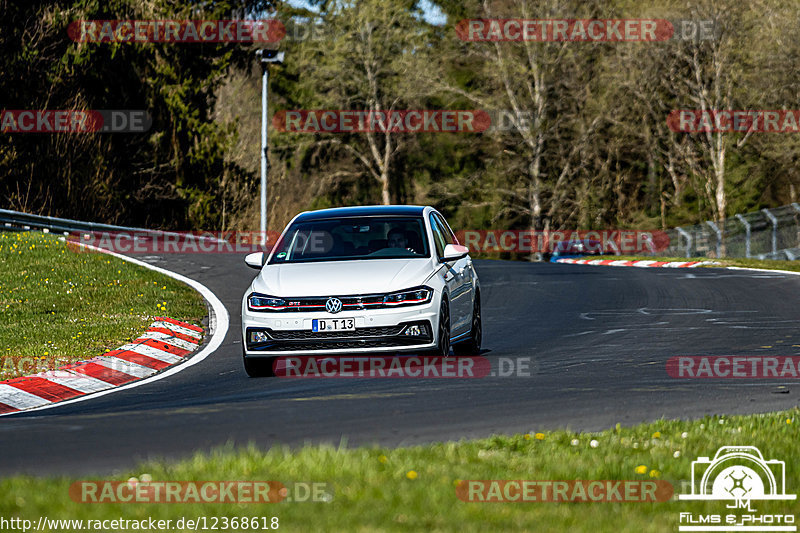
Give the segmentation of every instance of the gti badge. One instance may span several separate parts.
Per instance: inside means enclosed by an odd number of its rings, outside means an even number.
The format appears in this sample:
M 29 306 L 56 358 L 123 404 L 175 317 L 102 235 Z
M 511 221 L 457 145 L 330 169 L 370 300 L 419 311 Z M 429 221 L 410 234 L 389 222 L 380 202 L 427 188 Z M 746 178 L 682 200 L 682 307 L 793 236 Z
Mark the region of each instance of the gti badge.
M 342 302 L 338 298 L 332 297 L 327 300 L 325 306 L 328 313 L 335 314 L 342 310 Z

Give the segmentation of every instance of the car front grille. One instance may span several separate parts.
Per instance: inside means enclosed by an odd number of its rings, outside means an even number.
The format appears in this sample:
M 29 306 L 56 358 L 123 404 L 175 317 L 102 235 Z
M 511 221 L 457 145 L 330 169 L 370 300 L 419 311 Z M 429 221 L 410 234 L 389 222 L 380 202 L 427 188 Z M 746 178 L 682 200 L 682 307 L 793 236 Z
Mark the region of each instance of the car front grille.
M 276 340 L 317 340 L 323 338 L 351 338 L 378 337 L 398 335 L 402 332 L 404 326 L 389 326 L 387 327 L 374 327 L 360 328 L 353 331 L 336 331 L 312 333 L 310 330 L 267 330 L 269 335 Z

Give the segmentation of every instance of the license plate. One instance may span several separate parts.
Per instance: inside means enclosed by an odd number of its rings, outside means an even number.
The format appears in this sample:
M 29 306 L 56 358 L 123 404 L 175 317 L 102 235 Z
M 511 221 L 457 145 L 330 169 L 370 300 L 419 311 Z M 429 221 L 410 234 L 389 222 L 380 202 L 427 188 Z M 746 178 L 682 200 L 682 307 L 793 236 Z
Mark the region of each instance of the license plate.
M 312 332 L 337 331 L 355 331 L 355 318 L 339 318 L 335 319 L 312 319 Z

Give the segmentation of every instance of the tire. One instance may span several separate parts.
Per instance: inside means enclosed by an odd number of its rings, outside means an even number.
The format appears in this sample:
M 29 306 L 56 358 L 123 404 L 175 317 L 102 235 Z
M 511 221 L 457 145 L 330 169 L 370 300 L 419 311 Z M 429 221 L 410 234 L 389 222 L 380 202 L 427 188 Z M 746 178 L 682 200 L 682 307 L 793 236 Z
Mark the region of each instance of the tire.
M 274 358 L 248 358 L 243 352 L 243 360 L 244 368 L 249 377 L 253 378 L 266 377 L 274 377 L 275 374 L 273 366 Z
M 454 353 L 459 356 L 463 356 L 480 355 L 482 336 L 481 308 L 480 301 L 480 293 L 476 293 L 473 308 L 471 328 L 470 337 L 466 340 L 453 345 Z
M 437 347 L 432 349 L 428 353 L 428 355 L 443 357 L 448 357 L 450 352 L 450 324 L 449 305 L 446 299 L 443 298 L 440 308 L 438 331 Z

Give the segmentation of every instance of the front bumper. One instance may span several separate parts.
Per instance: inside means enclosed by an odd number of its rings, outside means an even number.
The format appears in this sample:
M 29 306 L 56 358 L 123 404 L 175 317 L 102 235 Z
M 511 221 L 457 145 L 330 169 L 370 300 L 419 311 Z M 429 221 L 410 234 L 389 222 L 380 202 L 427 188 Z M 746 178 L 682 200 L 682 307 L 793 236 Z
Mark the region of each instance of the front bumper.
M 243 339 L 246 356 L 252 357 L 294 354 L 340 354 L 383 352 L 418 352 L 436 346 L 435 334 L 438 316 L 435 305 L 429 304 L 422 306 L 403 309 L 387 309 L 363 311 L 333 315 L 324 312 L 304 313 L 256 313 L 243 309 Z M 309 325 L 311 319 L 329 319 L 334 318 L 355 318 L 356 331 L 311 332 Z M 252 331 L 261 331 L 267 335 L 268 341 L 254 342 L 251 338 Z M 407 335 L 414 325 L 420 331 L 419 335 Z

